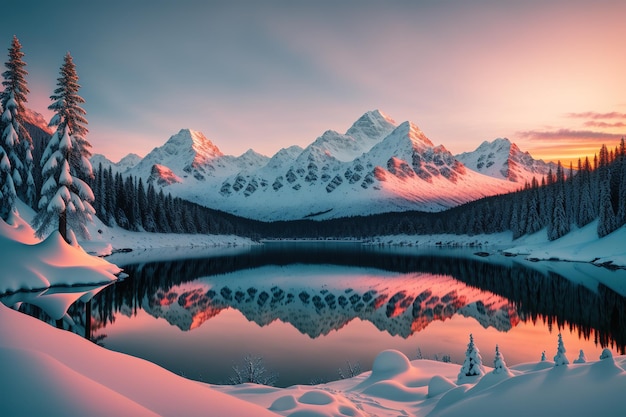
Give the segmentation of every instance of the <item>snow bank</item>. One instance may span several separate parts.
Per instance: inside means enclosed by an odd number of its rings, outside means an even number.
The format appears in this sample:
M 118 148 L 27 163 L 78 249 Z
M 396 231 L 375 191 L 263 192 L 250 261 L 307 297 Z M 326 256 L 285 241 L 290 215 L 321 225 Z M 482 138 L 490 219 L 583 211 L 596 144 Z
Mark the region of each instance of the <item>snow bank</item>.
M 555 260 L 593 263 L 597 265 L 606 265 L 626 267 L 626 247 L 623 243 L 626 239 L 626 226 L 602 238 L 597 237 L 597 220 L 581 228 L 572 227 L 572 231 L 566 235 L 554 241 L 549 241 L 545 230 L 513 240 L 512 233 L 506 232 L 493 234 L 467 235 L 438 234 L 434 235 L 399 235 L 379 236 L 365 242 L 365 244 L 413 247 L 466 247 L 477 248 L 484 247 L 505 252 L 510 254 L 521 255 L 528 259 L 539 260 Z
M 146 361 L 104 349 L 72 333 L 54 328 L 38 320 L 11 310 L 0 304 L 0 359 L 3 371 L 0 375 L 0 408 L 2 415 L 63 417 L 68 416 L 198 416 L 267 416 L 275 414 L 251 403 L 239 400 L 214 390 L 206 385 L 185 379 Z
M 34 244 L 40 241 L 35 235 L 34 231 L 28 222 L 22 219 L 19 215 L 14 212 L 12 212 L 6 222 L 0 220 L 0 235 L 12 240 L 26 244 Z
M 69 286 L 85 284 L 104 283 L 113 281 L 117 279 L 116 274 L 122 272 L 120 268 L 102 259 L 89 255 L 80 248 L 68 245 L 63 239 L 58 232 L 54 232 L 44 241 L 30 245 L 11 238 L 0 232 L 0 246 L 2 250 L 0 254 L 0 264 L 5 266 L 0 270 L 0 293 L 47 288 L 52 286 L 65 285 Z M 7 229 L 7 225 L 3 223 L 2 228 Z
M 440 234 L 426 235 L 408 235 L 404 234 L 396 235 L 379 236 L 363 242 L 369 245 L 385 245 L 396 246 L 419 247 L 480 247 L 484 246 L 495 247 L 505 247 L 510 245 L 513 241 L 511 232 L 504 232 L 493 234 L 467 235 Z
M 620 266 L 626 266 L 626 248 L 623 244 L 626 240 L 626 227 L 622 227 L 610 234 L 602 238 L 597 237 L 597 220 L 579 229 L 574 229 L 569 233 L 561 238 L 554 241 L 548 241 L 546 231 L 541 231 L 529 236 L 525 236 L 511 243 L 512 247 L 506 249 L 506 252 L 524 255 L 528 258 L 533 258 L 543 260 L 554 259 L 570 261 L 592 262 L 598 265 L 610 264 Z

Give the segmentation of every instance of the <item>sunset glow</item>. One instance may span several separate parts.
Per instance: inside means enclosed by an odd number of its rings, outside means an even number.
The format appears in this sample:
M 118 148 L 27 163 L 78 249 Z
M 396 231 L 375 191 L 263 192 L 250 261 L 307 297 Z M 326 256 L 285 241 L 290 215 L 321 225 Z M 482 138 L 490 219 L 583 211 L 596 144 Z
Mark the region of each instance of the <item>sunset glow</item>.
M 436 2 L 392 2 L 360 1 L 293 3 L 275 0 L 259 3 L 160 3 L 157 8 L 149 1 L 119 2 L 71 7 L 43 3 L 34 8 L 27 2 L 12 3 L 11 16 L 0 28 L 6 48 L 15 33 L 21 40 L 29 74 L 29 105 L 49 119 L 47 108 L 55 82 L 56 69 L 66 51 L 72 51 L 81 79 L 93 151 L 116 161 L 131 151 L 143 156 L 183 127 L 204 132 L 225 154 L 240 155 L 250 148 L 269 156 L 290 145 L 306 146 L 330 128 L 343 133 L 358 116 L 369 110 L 380 108 L 399 122 L 409 120 L 418 124 L 436 145 L 443 144 L 454 154 L 475 149 L 482 141 L 506 136 L 538 158 L 567 161 L 596 151 L 602 143 L 615 143 L 626 131 L 626 84 L 622 78 L 626 62 L 622 42 L 626 35 L 626 3 L 619 1 L 492 2 L 488 0 Z M 60 31 L 56 23 L 60 20 L 73 22 Z

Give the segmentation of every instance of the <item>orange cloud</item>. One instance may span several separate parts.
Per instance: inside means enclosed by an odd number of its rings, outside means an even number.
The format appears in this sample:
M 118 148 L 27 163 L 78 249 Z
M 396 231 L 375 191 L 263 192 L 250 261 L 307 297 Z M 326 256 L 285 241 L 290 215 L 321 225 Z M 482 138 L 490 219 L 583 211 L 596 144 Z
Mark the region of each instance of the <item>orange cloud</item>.
M 614 112 L 603 113 L 588 111 L 589 112 L 573 113 L 568 113 L 566 117 L 575 118 L 598 119 L 626 119 L 626 113 Z
M 517 136 L 521 138 L 533 141 L 568 141 L 572 142 L 581 141 L 585 141 L 591 143 L 596 143 L 598 147 L 603 143 L 608 141 L 619 140 L 625 134 L 618 134 L 587 130 L 575 130 L 562 128 L 564 129 L 561 129 L 549 131 L 539 130 L 533 130 L 517 132 Z
M 605 144 L 611 149 L 618 145 L 619 141 L 624 135 L 585 130 L 560 129 L 552 131 L 542 131 L 538 130 L 518 132 L 518 137 L 528 140 L 527 150 L 536 158 L 555 162 L 560 161 L 564 166 L 568 166 L 571 162 L 576 168 L 578 159 L 583 159 L 588 156 L 592 160 L 594 155 L 598 153 L 601 146 Z
M 599 121 L 592 120 L 584 123 L 584 126 L 588 127 L 605 128 L 621 128 L 626 127 L 626 123 L 622 122 L 618 122 L 610 123 Z

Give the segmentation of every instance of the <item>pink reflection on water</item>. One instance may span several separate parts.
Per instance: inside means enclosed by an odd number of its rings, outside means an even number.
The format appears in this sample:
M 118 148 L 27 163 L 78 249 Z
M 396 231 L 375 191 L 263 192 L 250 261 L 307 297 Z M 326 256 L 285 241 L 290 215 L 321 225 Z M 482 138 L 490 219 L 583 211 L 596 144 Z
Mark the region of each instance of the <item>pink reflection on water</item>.
M 492 365 L 496 343 L 509 365 L 539 361 L 543 350 L 550 361 L 556 352 L 558 330 L 542 319 L 524 322 L 508 300 L 493 293 L 468 286 L 448 276 L 423 273 L 403 274 L 377 271 L 378 275 L 359 268 L 310 266 L 302 267 L 269 267 L 201 279 L 157 291 L 133 317 L 117 316 L 114 324 L 107 326 L 105 343 L 107 347 L 149 359 L 175 372 L 212 382 L 225 382 L 233 364 L 247 354 L 262 355 L 267 366 L 281 374 L 281 384 L 308 383 L 302 377 L 336 379 L 336 369 L 345 365 L 345 361 L 358 362 L 368 370 L 379 351 L 396 348 L 413 360 L 419 350 L 426 359 L 449 355 L 453 362 L 461 363 L 471 332 L 486 365 Z M 575 329 L 561 329 L 570 362 L 576 358 L 581 348 L 591 360 L 600 356 L 601 347 Z

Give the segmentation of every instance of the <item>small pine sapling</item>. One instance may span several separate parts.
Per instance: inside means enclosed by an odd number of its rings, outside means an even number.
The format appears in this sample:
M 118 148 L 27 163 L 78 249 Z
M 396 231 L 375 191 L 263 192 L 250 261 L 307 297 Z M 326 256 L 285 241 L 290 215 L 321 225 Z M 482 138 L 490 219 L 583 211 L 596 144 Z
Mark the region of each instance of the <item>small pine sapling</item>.
M 557 353 L 554 358 L 555 366 L 565 365 L 569 365 L 569 361 L 565 355 L 566 351 L 566 350 L 564 346 L 561 333 L 559 333 L 558 338 L 558 342 Z
M 481 376 L 485 374 L 485 371 L 482 362 L 482 358 L 479 352 L 479 349 L 475 346 L 472 333 L 470 335 L 470 340 L 467 347 L 465 359 L 458 376 L 459 381 L 472 376 Z
M 583 350 L 581 349 L 580 349 L 578 358 L 573 361 L 574 364 L 585 363 L 586 363 L 586 357 Z
M 504 360 L 504 358 L 499 349 L 499 345 L 496 345 L 495 351 L 494 364 L 494 368 L 493 373 L 495 374 L 508 373 L 508 369 Z

